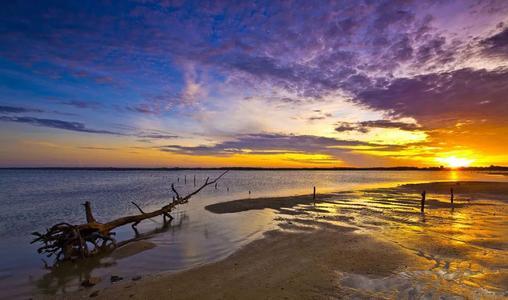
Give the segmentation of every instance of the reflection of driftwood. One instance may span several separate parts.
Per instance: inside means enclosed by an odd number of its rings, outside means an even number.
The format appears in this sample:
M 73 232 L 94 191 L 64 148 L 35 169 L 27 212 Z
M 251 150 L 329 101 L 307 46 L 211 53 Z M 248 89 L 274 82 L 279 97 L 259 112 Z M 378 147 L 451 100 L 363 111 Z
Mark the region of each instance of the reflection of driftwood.
M 43 253 L 50 257 L 54 255 L 57 262 L 65 260 L 73 260 L 91 256 L 99 252 L 116 248 L 118 245 L 113 237 L 114 233 L 112 230 L 124 225 L 131 224 L 137 235 L 136 226 L 142 221 L 151 218 L 162 215 L 165 222 L 167 217 L 171 222 L 172 218 L 170 212 L 178 205 L 187 203 L 190 198 L 198 193 L 207 186 L 215 184 L 219 179 L 227 173 L 227 171 L 216 178 L 210 181 L 208 177 L 203 185 L 191 193 L 183 197 L 178 193 L 173 184 L 170 186 L 175 195 L 172 202 L 155 211 L 149 212 L 145 212 L 136 203 L 132 202 L 141 213 L 123 217 L 104 223 L 97 222 L 93 215 L 90 202 L 84 203 L 86 219 L 86 224 L 75 225 L 67 223 L 60 223 L 53 226 L 44 233 L 34 232 L 35 238 L 32 243 L 41 243 L 42 245 L 38 250 L 39 253 Z
M 80 283 L 93 276 L 91 275 L 101 269 L 109 268 L 117 264 L 119 260 L 137 253 L 132 253 L 126 256 L 118 257 L 114 251 L 113 254 L 109 252 L 102 252 L 85 260 L 80 261 L 78 264 L 68 261 L 61 262 L 48 269 L 51 271 L 45 274 L 34 283 L 41 293 L 50 294 L 62 293 L 75 287 L 76 282 Z M 185 213 L 181 213 L 179 217 L 176 217 L 174 222 L 170 222 L 163 223 L 159 226 L 147 232 L 142 233 L 131 239 L 117 243 L 118 248 L 122 244 L 140 241 L 151 238 L 155 235 L 166 232 L 174 232 L 182 229 L 189 218 Z

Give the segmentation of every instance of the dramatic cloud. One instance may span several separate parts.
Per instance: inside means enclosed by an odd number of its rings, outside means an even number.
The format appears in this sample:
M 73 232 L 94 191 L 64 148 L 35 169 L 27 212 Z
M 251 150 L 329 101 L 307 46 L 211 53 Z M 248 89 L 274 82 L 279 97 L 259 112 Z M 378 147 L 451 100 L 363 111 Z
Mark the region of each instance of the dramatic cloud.
M 61 104 L 81 109 L 98 109 L 102 107 L 102 105 L 101 104 L 97 102 L 93 102 L 76 100 L 71 100 L 67 101 L 63 101 L 59 103 Z
M 112 78 L 103 82 L 124 82 L 129 85 L 149 74 L 152 81 L 168 84 L 175 71 L 155 66 L 159 63 L 179 68 L 184 81 L 167 101 L 192 102 L 205 95 L 203 76 L 195 72 L 203 66 L 212 67 L 230 80 L 247 80 L 251 82 L 268 82 L 301 95 L 318 97 L 331 91 L 354 88 L 360 78 L 369 81 L 374 76 L 390 76 L 395 73 L 421 72 L 443 67 L 454 62 L 463 54 L 457 45 L 466 44 L 470 36 L 450 34 L 435 27 L 441 20 L 433 16 L 448 11 L 456 13 L 458 22 L 472 11 L 482 12 L 481 18 L 501 16 L 508 8 L 505 1 L 491 1 L 487 3 L 464 3 L 458 7 L 452 3 L 431 3 L 415 1 L 339 1 L 312 5 L 306 1 L 287 2 L 245 3 L 218 1 L 211 6 L 191 2 L 166 6 L 159 3 L 136 2 L 102 6 L 92 10 L 80 5 L 32 5 L 27 9 L 16 3 L 5 5 L 2 16 L 4 27 L 9 29 L 9 34 L 3 34 L 1 52 L 4 56 L 23 63 L 49 62 L 53 65 L 52 72 L 67 72 L 78 78 Z M 504 38 L 502 34 L 484 41 L 490 48 L 501 49 Z M 141 113 L 154 111 L 140 108 Z M 101 10 L 106 13 L 89 13 Z
M 442 133 L 466 135 L 471 138 L 454 138 L 453 149 L 473 148 L 496 161 L 508 161 L 492 141 L 503 139 L 508 123 L 508 59 L 506 17 L 508 13 L 508 2 L 503 0 L 427 1 L 303 1 L 138 1 L 75 3 L 59 0 L 48 3 L 7 1 L 0 11 L 0 98 L 17 105 L 0 107 L 1 121 L 53 128 L 82 133 L 116 135 L 139 146 L 149 143 L 158 148 L 164 140 L 174 139 L 173 145 L 163 146 L 164 151 L 193 155 L 312 153 L 323 153 L 344 160 L 361 147 L 368 147 L 367 151 L 405 157 L 408 149 L 380 145 L 424 141 L 433 145 L 413 145 L 414 148 L 435 147 L 447 142 Z M 24 117 L 24 113 L 75 113 L 80 112 L 71 122 L 45 118 Z M 430 155 L 426 152 L 411 148 L 411 154 Z M 479 135 L 488 132 L 489 138 L 471 137 L 474 132 Z M 97 124 L 106 129 L 89 128 L 86 124 Z M 130 128 L 117 128 L 114 124 L 130 124 Z
M 274 154 L 297 153 L 303 153 L 310 154 L 314 153 L 329 154 L 338 154 L 345 151 L 349 151 L 348 147 L 362 146 L 386 148 L 391 146 L 374 144 L 358 141 L 342 140 L 331 138 L 307 135 L 262 134 L 249 134 L 239 136 L 233 140 L 223 142 L 208 146 L 207 145 L 193 146 L 169 145 L 159 147 L 163 151 L 188 154 L 197 155 L 229 155 L 238 153 L 259 154 L 273 155 Z
M 147 139 L 162 139 L 160 140 L 168 139 L 172 139 L 179 138 L 180 136 L 172 134 L 162 130 L 155 130 L 151 129 L 153 130 L 144 130 L 135 134 L 136 137 Z
M 506 59 L 508 58 L 508 27 L 507 27 L 497 34 L 486 39 L 481 42 L 481 43 L 484 48 L 483 50 L 485 54 Z
M 96 147 L 88 146 L 84 146 L 82 147 L 78 147 L 79 149 L 90 150 L 99 150 L 110 151 L 119 150 L 115 148 L 103 147 Z
M 330 113 L 325 113 L 320 110 L 314 110 L 313 112 L 314 114 L 308 118 L 309 121 L 324 120 L 332 117 L 333 115 Z
M 337 127 L 335 127 L 335 131 L 340 132 L 355 131 L 359 131 L 363 133 L 364 133 L 368 132 L 368 128 L 361 127 L 356 124 L 357 123 L 343 122 L 339 122 Z
M 0 113 L 9 114 L 23 114 L 27 113 L 48 114 L 52 114 L 70 116 L 75 116 L 75 114 L 68 112 L 61 111 L 55 110 L 45 110 L 37 108 L 31 108 L 15 106 L 1 105 L 0 106 Z
M 508 69 L 502 69 L 490 71 L 484 70 L 462 69 L 457 71 L 416 76 L 412 78 L 399 78 L 389 82 L 386 86 L 368 89 L 358 94 L 357 101 L 372 108 L 391 111 L 393 115 L 413 117 L 422 122 L 437 125 L 449 125 L 461 121 L 486 119 L 492 121 L 504 121 L 508 112 L 508 103 L 507 99 L 508 91 Z
M 49 119 L 44 119 L 32 117 L 20 117 L 0 116 L 0 121 L 20 123 L 23 123 L 35 126 L 54 128 L 59 129 L 78 132 L 93 133 L 102 134 L 119 135 L 123 135 L 122 133 L 105 130 L 98 130 L 87 128 L 83 123 L 75 122 L 71 122 L 59 120 Z
M 74 122 L 52 119 L 46 119 L 31 117 L 22 117 L 0 116 L 0 121 L 9 122 L 29 124 L 34 126 L 54 128 L 59 129 L 78 132 L 100 134 L 123 136 L 132 136 L 149 140 L 154 139 L 159 139 L 161 140 L 178 138 L 179 136 L 170 134 L 159 130 L 132 131 L 125 131 L 123 132 L 88 128 L 85 124 L 78 122 Z
M 158 114 L 162 111 L 160 107 L 161 106 L 155 106 L 151 104 L 142 103 L 140 104 L 133 105 L 131 106 L 127 106 L 126 109 L 130 111 L 145 114 L 154 114 L 154 115 Z
M 371 120 L 373 121 L 351 122 L 338 122 L 337 124 L 338 126 L 334 129 L 338 132 L 354 131 L 358 131 L 364 133 L 368 132 L 370 129 L 377 128 L 387 128 L 398 129 L 408 131 L 422 130 L 422 128 L 416 124 L 412 123 L 408 123 L 388 120 Z
M 39 112 L 43 112 L 43 110 L 30 108 L 21 107 L 7 106 L 0 106 L 0 113 L 13 114 L 24 113 Z

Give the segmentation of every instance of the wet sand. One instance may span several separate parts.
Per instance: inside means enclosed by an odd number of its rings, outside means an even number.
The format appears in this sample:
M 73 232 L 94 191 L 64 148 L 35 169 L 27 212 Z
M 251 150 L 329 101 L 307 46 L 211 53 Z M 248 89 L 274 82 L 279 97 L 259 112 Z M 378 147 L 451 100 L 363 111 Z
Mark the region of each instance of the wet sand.
M 254 209 L 277 209 L 280 230 L 267 232 L 262 239 L 252 242 L 224 260 L 174 274 L 162 274 L 149 276 L 138 281 L 126 279 L 104 289 L 87 288 L 75 293 L 60 295 L 58 299 L 124 299 L 278 299 L 383 298 L 454 297 L 499 299 L 508 296 L 508 229 L 506 203 L 498 200 L 508 200 L 508 183 L 476 182 L 440 182 L 434 183 L 405 185 L 395 188 L 337 193 L 319 196 L 316 202 L 309 196 L 236 200 L 210 205 L 205 209 L 217 213 L 232 213 Z M 422 215 L 419 211 L 419 192 L 427 190 L 427 212 Z M 455 191 L 456 198 L 453 210 L 448 200 L 451 186 Z
M 243 248 L 225 260 L 198 268 L 171 275 L 158 275 L 136 282 L 128 282 L 115 285 L 98 293 L 97 299 L 217 299 L 296 299 L 311 299 L 342 296 L 361 295 L 353 290 L 342 287 L 338 281 L 337 272 L 345 272 L 359 274 L 371 277 L 383 277 L 405 270 L 408 266 L 417 264 L 402 250 L 388 243 L 376 240 L 364 235 L 355 234 L 351 228 L 335 226 L 304 233 L 268 232 L 263 239 L 254 242 Z M 74 299 L 87 298 L 94 290 L 88 290 L 72 295 Z M 63 295 L 61 299 L 69 299 L 69 295 Z
M 306 195 L 282 197 L 262 198 L 254 198 L 242 199 L 218 203 L 206 206 L 205 209 L 211 212 L 220 214 L 227 213 L 234 213 L 251 210 L 265 209 L 268 208 L 275 209 L 290 208 L 300 204 L 308 204 L 316 202 L 321 202 L 333 196 L 332 194 L 317 195 L 314 200 L 313 195 Z
M 432 194 L 449 195 L 452 187 L 456 198 L 455 205 L 459 207 L 463 205 L 462 200 L 470 200 L 474 197 L 488 196 L 492 198 L 508 201 L 508 183 L 498 182 L 476 182 L 472 181 L 464 182 L 458 181 L 456 182 L 439 182 L 415 184 L 406 184 L 396 188 L 402 192 L 420 193 L 425 190 L 429 197 L 426 203 L 430 207 L 446 207 L 448 202 L 436 201 L 431 199 Z M 286 208 L 290 208 L 300 204 L 310 204 L 324 202 L 331 200 L 338 195 L 343 194 L 348 194 L 349 192 L 339 193 L 318 194 L 315 199 L 310 195 L 306 195 L 281 197 L 248 198 L 218 203 L 206 206 L 205 209 L 211 212 L 221 214 L 230 213 L 269 208 L 278 210 Z M 381 191 L 385 189 L 372 189 L 367 191 Z

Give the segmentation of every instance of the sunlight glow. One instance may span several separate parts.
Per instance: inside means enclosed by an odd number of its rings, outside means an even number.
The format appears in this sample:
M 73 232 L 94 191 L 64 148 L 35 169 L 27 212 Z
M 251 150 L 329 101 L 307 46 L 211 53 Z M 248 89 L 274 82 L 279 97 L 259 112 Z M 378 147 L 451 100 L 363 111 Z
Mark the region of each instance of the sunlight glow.
M 449 157 L 440 157 L 436 160 L 442 163 L 451 168 L 468 167 L 473 161 L 474 163 L 474 159 L 469 159 L 461 157 L 451 156 L 447 156 Z

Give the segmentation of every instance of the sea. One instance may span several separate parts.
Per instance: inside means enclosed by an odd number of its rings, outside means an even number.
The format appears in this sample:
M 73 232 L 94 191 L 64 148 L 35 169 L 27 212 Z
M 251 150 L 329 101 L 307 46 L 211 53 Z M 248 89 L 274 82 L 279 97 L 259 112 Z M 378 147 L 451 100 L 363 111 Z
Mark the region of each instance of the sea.
M 207 205 L 230 200 L 312 194 L 314 186 L 318 194 L 396 186 L 402 184 L 441 181 L 508 181 L 508 176 L 468 171 L 368 171 L 352 170 L 348 171 L 296 170 L 231 170 L 215 185 L 209 186 L 190 199 L 189 203 L 177 207 L 171 214 L 174 218 L 170 226 L 164 227 L 161 218 L 148 219 L 137 227 L 147 242 L 155 245 L 138 254 L 100 258 L 76 269 L 70 268 L 56 272 L 47 269 L 44 262 L 51 264 L 51 259 L 37 253 L 37 245 L 30 244 L 33 231 L 42 231 L 54 224 L 64 222 L 77 224 L 85 222 L 83 203 L 90 200 L 96 219 L 100 222 L 139 212 L 132 202 L 136 203 L 145 211 L 154 210 L 172 201 L 171 183 L 184 196 L 203 184 L 207 178 L 213 179 L 223 172 L 219 170 L 101 170 L 24 169 L 1 169 L 0 174 L 0 299 L 28 298 L 32 295 L 64 293 L 78 289 L 83 278 L 94 276 L 105 278 L 112 275 L 124 277 L 143 276 L 160 272 L 174 272 L 221 260 L 251 241 L 261 238 L 264 232 L 277 228 L 275 212 L 269 209 L 229 214 L 215 214 L 203 209 Z M 135 234 L 129 225 L 116 230 L 116 238 L 122 240 L 132 238 Z

